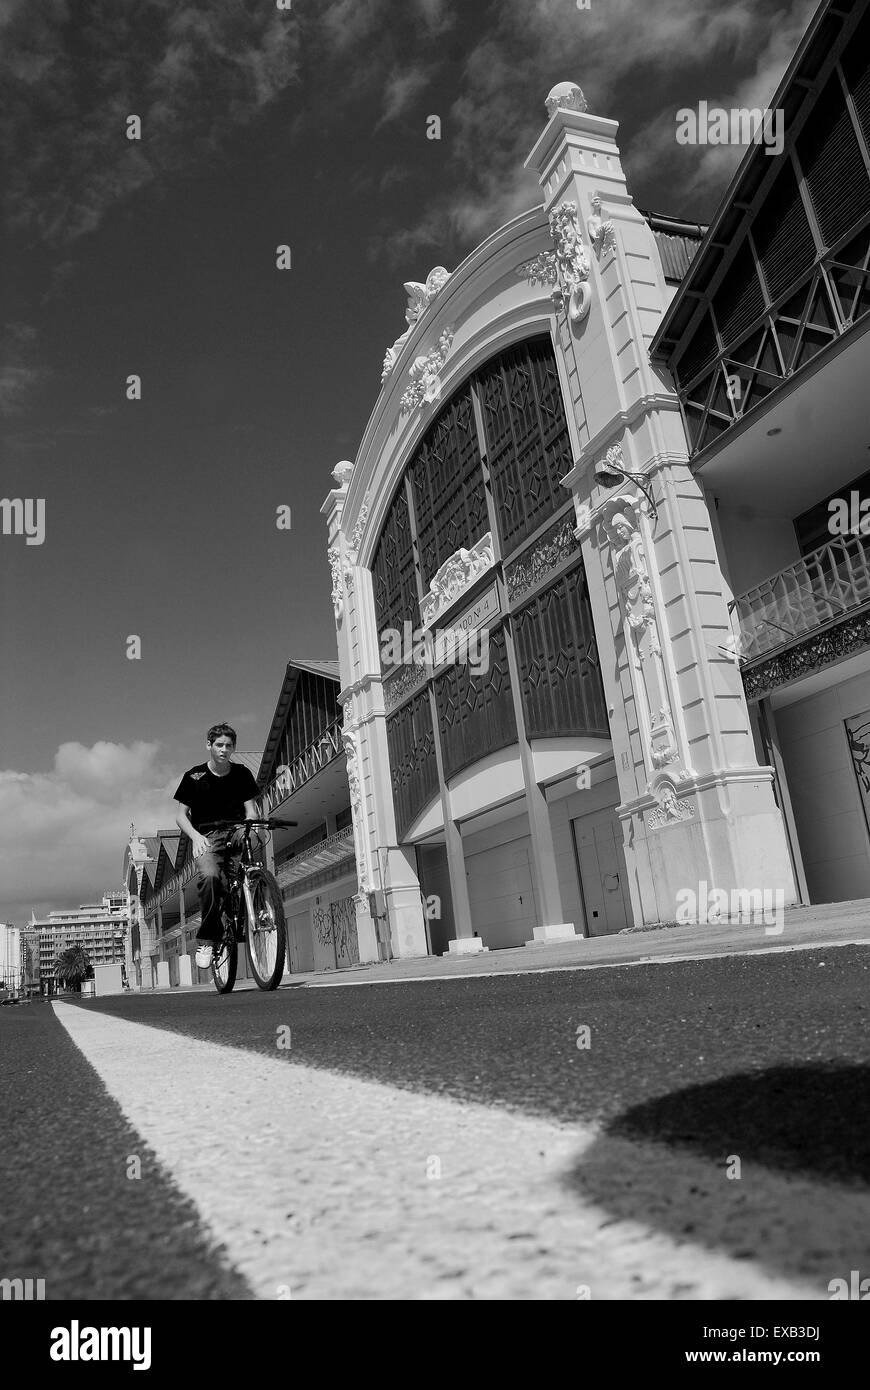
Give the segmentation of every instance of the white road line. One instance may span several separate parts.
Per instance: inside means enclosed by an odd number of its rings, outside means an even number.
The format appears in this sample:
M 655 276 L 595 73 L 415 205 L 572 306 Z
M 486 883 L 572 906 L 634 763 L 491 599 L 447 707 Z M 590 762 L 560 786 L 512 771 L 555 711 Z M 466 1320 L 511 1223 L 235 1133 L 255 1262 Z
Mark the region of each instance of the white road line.
M 175 1185 L 195 1202 L 207 1226 L 260 1298 L 388 1299 L 575 1299 L 584 1285 L 594 1299 L 657 1298 L 826 1298 L 828 1281 L 855 1256 L 842 1233 L 861 1226 L 862 1213 L 817 1186 L 745 1169 L 742 1182 L 727 1182 L 721 1164 L 603 1137 L 594 1125 L 560 1123 L 297 1065 L 277 1048 L 274 1057 L 191 1038 L 59 1002 L 56 1015 Z M 666 1210 L 695 1230 L 739 1227 L 749 1246 L 811 1236 L 822 1265 L 802 1282 L 767 1273 L 753 1260 L 731 1258 L 591 1203 L 565 1181 L 580 1159 L 596 1181 L 630 1187 L 637 1211 Z M 579 1067 L 589 1062 L 568 1037 Z M 293 1026 L 289 997 L 286 1024 Z
M 845 946 L 870 946 L 870 939 L 860 938 L 855 940 L 749 948 L 737 951 L 684 953 L 667 955 L 655 954 L 625 961 L 589 962 L 557 966 L 543 966 L 509 970 L 493 970 L 462 973 L 430 974 L 422 976 L 398 976 L 394 978 L 377 978 L 366 980 L 320 979 L 308 981 L 305 988 L 353 987 L 357 985 L 396 984 L 434 980 L 440 981 L 456 979 L 462 980 L 513 975 L 531 975 L 607 969 L 618 969 L 651 964 L 669 964 L 807 951 L 827 950 Z

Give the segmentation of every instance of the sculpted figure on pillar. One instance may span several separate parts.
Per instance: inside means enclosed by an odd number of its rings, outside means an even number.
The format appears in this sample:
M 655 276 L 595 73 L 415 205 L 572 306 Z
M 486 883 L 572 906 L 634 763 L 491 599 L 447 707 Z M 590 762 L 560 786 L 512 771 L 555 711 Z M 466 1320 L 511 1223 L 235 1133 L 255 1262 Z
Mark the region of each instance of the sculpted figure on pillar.
M 614 513 L 603 525 L 611 550 L 615 576 L 625 619 L 633 639 L 633 654 L 635 663 L 639 668 L 647 653 L 659 655 L 660 649 L 653 598 L 642 540 L 637 527 L 636 517 L 629 503 L 625 503 L 624 510 Z
M 648 770 L 651 776 L 655 770 L 677 763 L 677 776 L 681 780 L 692 772 L 681 760 L 673 712 L 647 555 L 639 524 L 639 500 L 623 495 L 609 502 L 602 519 L 602 532 L 610 547 L 613 570 L 622 612 L 632 678 Z

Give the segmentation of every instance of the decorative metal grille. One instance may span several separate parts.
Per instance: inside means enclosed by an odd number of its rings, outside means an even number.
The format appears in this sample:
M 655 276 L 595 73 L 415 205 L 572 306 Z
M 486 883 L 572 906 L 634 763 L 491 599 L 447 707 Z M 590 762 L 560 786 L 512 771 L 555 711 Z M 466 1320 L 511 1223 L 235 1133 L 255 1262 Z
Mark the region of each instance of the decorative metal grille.
M 408 619 L 416 626 L 418 611 L 411 527 L 404 484 L 400 484 L 384 525 L 372 565 L 374 595 L 379 633 L 390 627 L 402 631 L 403 622 Z
M 857 612 L 752 666 L 743 672 L 743 683 L 747 700 L 753 701 L 760 699 L 776 689 L 794 682 L 870 647 L 870 613 L 866 609 Z
M 527 733 L 531 736 L 571 735 L 578 733 L 609 737 L 605 698 L 592 616 L 583 565 L 566 573 L 513 616 L 514 633 Z
M 581 548 L 574 534 L 575 522 L 573 506 L 571 511 L 557 522 L 515 560 L 505 566 L 505 580 L 509 598 L 512 603 L 518 600 L 526 590 L 543 581 L 548 573 Z
M 470 547 L 489 528 L 479 446 L 470 389 L 467 385 L 449 401 L 427 433 L 409 467 L 413 490 L 422 578 L 425 590 L 442 563 L 462 547 Z
M 836 537 L 796 563 L 736 598 L 733 603 L 739 626 L 739 654 L 744 662 L 755 661 L 836 620 L 870 602 L 870 544 L 862 535 Z
M 476 677 L 465 663 L 449 667 L 434 681 L 445 777 L 449 778 L 464 767 L 518 740 L 513 706 L 503 626 L 489 631 L 488 644 L 489 664 L 485 674 Z
M 573 459 L 555 358 L 549 338 L 534 338 L 507 351 L 481 369 L 476 378 L 482 414 L 503 554 L 510 553 L 566 500 L 566 492 L 559 481 L 571 470 Z
M 387 738 L 397 831 L 400 837 L 438 789 L 438 777 L 434 738 L 428 693 L 425 689 L 387 718 Z

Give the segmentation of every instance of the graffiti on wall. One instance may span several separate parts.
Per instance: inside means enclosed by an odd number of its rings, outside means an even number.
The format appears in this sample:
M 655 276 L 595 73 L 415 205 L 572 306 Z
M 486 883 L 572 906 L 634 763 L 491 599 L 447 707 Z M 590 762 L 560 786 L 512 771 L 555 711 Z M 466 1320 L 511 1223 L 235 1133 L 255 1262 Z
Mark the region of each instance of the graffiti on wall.
M 315 907 L 312 914 L 313 927 L 316 938 L 321 945 L 334 951 L 337 966 L 345 966 L 359 963 L 359 953 L 357 933 L 355 900 L 352 896 L 323 907 Z
M 866 821 L 870 830 L 870 710 L 844 720 L 854 769 L 857 780 Z

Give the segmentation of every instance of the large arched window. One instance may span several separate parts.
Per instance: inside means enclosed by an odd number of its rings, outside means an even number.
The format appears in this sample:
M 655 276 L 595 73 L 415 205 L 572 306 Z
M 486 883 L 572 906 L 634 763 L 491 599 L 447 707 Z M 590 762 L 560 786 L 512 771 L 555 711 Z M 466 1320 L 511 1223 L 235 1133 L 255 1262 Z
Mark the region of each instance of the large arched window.
M 402 836 L 438 790 L 437 752 L 447 780 L 477 761 L 518 741 L 513 682 L 518 684 L 529 739 L 577 733 L 607 735 L 607 718 L 590 606 L 579 548 L 573 536 L 573 503 L 562 481 L 574 464 L 554 350 L 548 335 L 511 345 L 474 372 L 444 403 L 411 457 L 384 522 L 372 562 L 376 615 L 381 642 L 387 629 L 421 629 L 420 600 L 443 563 L 492 532 L 495 564 L 461 590 L 435 622 L 448 625 L 488 591 L 489 635 L 487 669 L 472 669 L 471 661 L 433 668 L 411 662 L 384 672 L 388 746 L 398 835 Z M 507 585 L 497 585 L 504 559 Z

